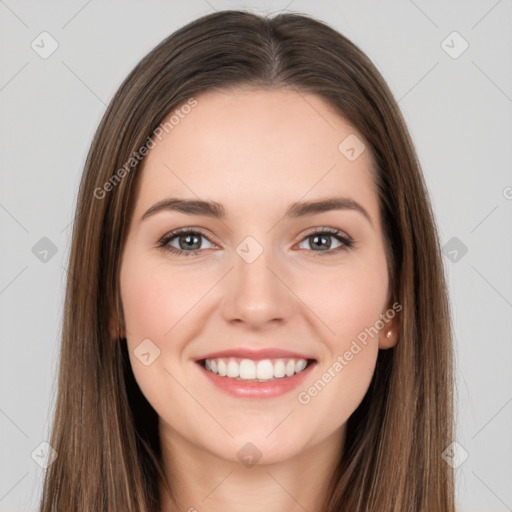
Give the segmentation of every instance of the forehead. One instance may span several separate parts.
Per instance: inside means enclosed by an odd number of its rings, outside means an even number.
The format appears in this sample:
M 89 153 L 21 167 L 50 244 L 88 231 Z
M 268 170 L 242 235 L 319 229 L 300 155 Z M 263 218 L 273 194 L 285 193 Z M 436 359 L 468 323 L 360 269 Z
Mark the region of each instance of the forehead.
M 137 208 L 141 208 L 170 194 L 213 199 L 251 209 L 268 207 L 270 197 L 277 204 L 331 194 L 335 191 L 344 194 L 349 194 L 361 201 L 374 202 L 372 171 L 372 155 L 367 145 L 356 159 L 347 158 L 347 146 L 359 145 L 354 149 L 359 153 L 365 144 L 361 135 L 323 99 L 317 95 L 287 90 L 239 90 L 209 91 L 195 97 L 196 103 L 194 107 L 181 110 L 179 106 L 167 118 L 171 127 L 160 139 L 154 138 L 156 144 L 144 159 Z

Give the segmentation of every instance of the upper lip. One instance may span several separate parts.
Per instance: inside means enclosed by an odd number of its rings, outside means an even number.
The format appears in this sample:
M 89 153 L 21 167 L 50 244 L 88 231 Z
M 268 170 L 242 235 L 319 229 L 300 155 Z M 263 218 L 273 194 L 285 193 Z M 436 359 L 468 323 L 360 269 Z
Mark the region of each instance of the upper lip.
M 213 352 L 195 359 L 197 361 L 201 361 L 206 359 L 225 358 L 231 357 L 236 358 L 259 360 L 264 359 L 269 359 L 290 358 L 297 359 L 314 360 L 314 358 L 297 352 L 275 348 L 269 348 L 257 350 L 246 348 L 234 348 L 225 350 Z

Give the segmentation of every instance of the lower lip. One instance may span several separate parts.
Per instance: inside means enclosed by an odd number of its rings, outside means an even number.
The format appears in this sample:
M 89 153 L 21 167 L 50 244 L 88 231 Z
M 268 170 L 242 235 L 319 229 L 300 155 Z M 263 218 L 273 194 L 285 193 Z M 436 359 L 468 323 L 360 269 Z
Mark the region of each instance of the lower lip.
M 277 397 L 287 393 L 298 387 L 311 372 L 317 362 L 312 362 L 301 372 L 290 377 L 283 377 L 267 382 L 256 382 L 237 380 L 227 377 L 223 377 L 205 369 L 201 364 L 197 363 L 203 374 L 216 386 L 227 394 L 240 398 L 260 399 Z

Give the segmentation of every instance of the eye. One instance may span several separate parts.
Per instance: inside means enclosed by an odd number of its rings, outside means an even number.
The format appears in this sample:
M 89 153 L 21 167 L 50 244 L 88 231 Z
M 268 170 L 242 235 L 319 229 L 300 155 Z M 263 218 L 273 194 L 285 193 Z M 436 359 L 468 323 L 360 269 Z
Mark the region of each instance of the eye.
M 207 237 L 200 232 L 188 229 L 184 229 L 180 230 L 177 230 L 167 234 L 162 238 L 158 244 L 158 247 L 170 252 L 181 255 L 197 255 L 200 249 L 204 249 L 201 242 L 201 238 L 206 239 L 211 244 Z M 178 247 L 171 245 L 171 242 L 177 244 Z
M 201 250 L 205 249 L 212 248 L 213 244 L 204 234 L 199 231 L 190 229 L 180 229 L 166 234 L 158 243 L 158 247 L 165 251 L 180 255 L 197 255 Z M 340 230 L 329 228 L 316 228 L 316 230 L 309 233 L 299 244 L 307 244 L 314 256 L 325 255 L 332 255 L 341 251 L 347 250 L 353 247 L 354 243 L 352 239 Z M 202 239 L 207 240 L 211 247 L 202 247 Z M 332 238 L 339 244 L 332 249 Z
M 325 255 L 331 255 L 352 248 L 354 244 L 353 240 L 340 230 L 329 228 L 320 228 L 320 229 L 309 234 L 300 242 L 301 244 L 305 242 L 311 248 L 325 248 L 328 250 L 320 250 L 312 249 L 314 256 Z M 332 244 L 330 239 L 335 239 L 339 245 L 334 248 L 331 248 Z

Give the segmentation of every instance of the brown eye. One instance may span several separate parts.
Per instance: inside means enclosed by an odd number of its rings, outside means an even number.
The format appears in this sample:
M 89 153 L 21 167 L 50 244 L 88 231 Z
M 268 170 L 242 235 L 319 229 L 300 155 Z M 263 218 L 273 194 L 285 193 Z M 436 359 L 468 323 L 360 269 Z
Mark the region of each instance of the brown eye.
M 316 253 L 315 255 L 334 254 L 343 250 L 347 250 L 353 246 L 353 241 L 341 231 L 328 229 L 323 229 L 323 230 L 311 233 L 304 238 L 300 243 L 306 242 L 307 247 L 302 247 Z M 335 240 L 334 244 L 339 243 L 333 247 L 333 239 Z
M 168 234 L 160 241 L 159 246 L 163 249 L 181 255 L 197 255 L 201 249 L 205 249 L 202 245 L 202 239 L 208 240 L 208 243 L 212 244 L 205 235 L 197 231 L 187 230 L 180 230 Z M 171 245 L 171 243 L 176 245 Z

